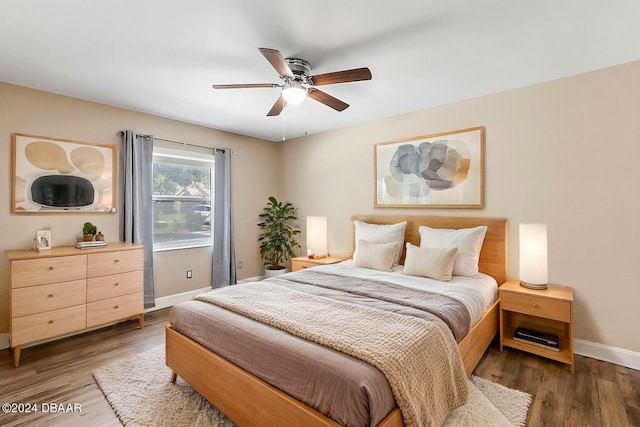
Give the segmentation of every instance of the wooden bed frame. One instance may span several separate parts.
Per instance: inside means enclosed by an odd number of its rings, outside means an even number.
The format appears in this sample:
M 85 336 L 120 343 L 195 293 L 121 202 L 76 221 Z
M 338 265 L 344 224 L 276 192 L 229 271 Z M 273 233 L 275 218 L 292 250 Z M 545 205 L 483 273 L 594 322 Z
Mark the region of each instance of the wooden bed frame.
M 240 368 L 206 348 L 166 325 L 166 365 L 172 369 L 171 382 L 175 383 L 178 374 L 203 396 L 240 426 L 281 426 L 285 421 L 287 425 L 306 426 L 340 426 L 337 423 L 310 407 Z M 507 239 L 507 219 L 497 218 L 357 215 L 351 219 L 376 224 L 391 224 L 407 220 L 405 240 L 416 245 L 420 243 L 418 230 L 421 225 L 437 228 L 468 228 L 484 225 L 488 227 L 480 257 L 479 268 L 481 272 L 493 276 L 500 285 L 506 281 Z M 495 302 L 458 345 L 460 350 L 467 375 L 471 374 L 498 330 L 498 301 Z M 403 427 L 401 411 L 396 407 L 377 427 Z

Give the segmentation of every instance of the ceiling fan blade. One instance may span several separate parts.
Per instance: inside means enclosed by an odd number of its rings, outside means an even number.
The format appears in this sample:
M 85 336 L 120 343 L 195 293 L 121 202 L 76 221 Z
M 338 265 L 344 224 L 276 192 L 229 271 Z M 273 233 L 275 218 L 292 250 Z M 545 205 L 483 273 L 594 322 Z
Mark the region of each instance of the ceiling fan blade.
M 283 56 L 278 50 L 267 48 L 259 48 L 259 50 L 276 71 L 277 71 L 279 75 L 287 77 L 294 78 L 294 75 L 290 68 L 286 62 Z
M 255 84 L 212 84 L 213 89 L 227 89 L 250 88 L 272 88 L 279 87 L 279 84 L 267 83 L 260 84 L 259 82 Z
M 267 114 L 268 117 L 273 116 L 278 116 L 282 111 L 286 105 L 286 101 L 284 99 L 282 95 L 281 94 L 274 104 L 271 109 Z
M 317 86 L 331 84 L 367 80 L 371 80 L 372 76 L 370 71 L 367 67 L 347 70 L 316 75 L 311 77 L 313 84 Z
M 312 88 L 308 88 L 308 96 L 313 99 L 330 107 L 339 112 L 344 110 L 349 107 L 349 105 L 338 99 L 322 91 Z

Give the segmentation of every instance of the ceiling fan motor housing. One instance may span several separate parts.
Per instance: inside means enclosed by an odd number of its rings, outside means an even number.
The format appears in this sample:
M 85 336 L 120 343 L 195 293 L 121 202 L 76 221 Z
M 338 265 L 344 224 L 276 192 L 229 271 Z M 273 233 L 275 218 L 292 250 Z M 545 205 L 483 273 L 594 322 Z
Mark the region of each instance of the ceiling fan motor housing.
M 309 83 L 309 77 L 311 70 L 311 66 L 309 62 L 305 60 L 297 58 L 285 58 L 285 61 L 291 70 L 294 75 L 294 80 L 304 84 Z

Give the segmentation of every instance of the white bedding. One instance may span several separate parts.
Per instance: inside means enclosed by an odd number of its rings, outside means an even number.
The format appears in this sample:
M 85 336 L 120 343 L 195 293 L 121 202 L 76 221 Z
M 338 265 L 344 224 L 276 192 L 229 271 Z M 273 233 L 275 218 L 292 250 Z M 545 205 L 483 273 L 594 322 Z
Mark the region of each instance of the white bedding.
M 446 295 L 464 304 L 469 312 L 472 326 L 477 322 L 497 298 L 498 286 L 494 278 L 482 273 L 478 273 L 473 276 L 453 276 L 451 281 L 443 282 L 427 278 L 407 275 L 403 273 L 403 266 L 401 265 L 395 267 L 393 272 L 387 272 L 371 269 L 356 267 L 351 259 L 337 264 L 313 267 L 315 269 L 322 270 L 336 274 L 365 278 L 391 283 L 416 289 L 423 289 L 430 292 Z

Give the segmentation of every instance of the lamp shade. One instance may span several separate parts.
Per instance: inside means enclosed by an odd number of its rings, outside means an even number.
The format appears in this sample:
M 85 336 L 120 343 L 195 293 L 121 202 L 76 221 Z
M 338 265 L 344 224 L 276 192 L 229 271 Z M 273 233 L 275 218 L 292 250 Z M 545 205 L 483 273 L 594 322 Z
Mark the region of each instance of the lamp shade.
M 520 274 L 520 280 L 526 284 L 542 286 L 546 286 L 548 279 L 548 264 L 547 241 L 547 228 L 545 224 L 519 224 Z
M 316 257 L 323 257 L 327 255 L 327 218 L 318 216 L 307 216 L 307 253 Z
M 301 85 L 297 82 L 292 82 L 285 85 L 282 92 L 282 96 L 288 104 L 296 105 L 302 103 L 306 98 L 307 94 L 307 90 Z

